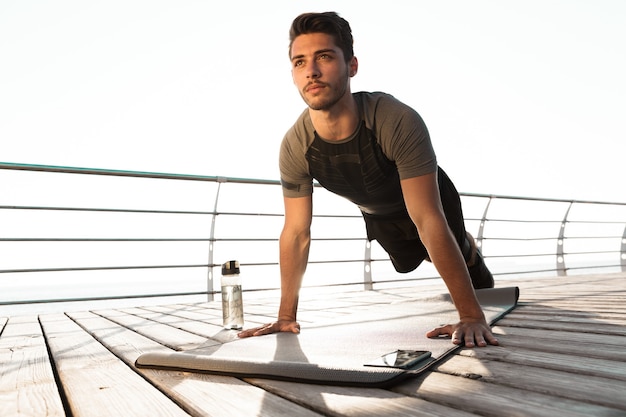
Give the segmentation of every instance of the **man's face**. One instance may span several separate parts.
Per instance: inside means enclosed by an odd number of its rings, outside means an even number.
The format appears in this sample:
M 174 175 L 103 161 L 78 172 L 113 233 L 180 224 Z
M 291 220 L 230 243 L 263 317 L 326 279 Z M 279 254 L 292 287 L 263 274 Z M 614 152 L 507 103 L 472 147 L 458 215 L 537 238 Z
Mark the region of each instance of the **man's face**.
M 292 75 L 294 82 L 306 104 L 313 110 L 328 110 L 343 98 L 349 90 L 349 80 L 356 72 L 357 66 L 355 57 L 347 64 L 341 49 L 336 45 L 332 36 L 322 33 L 302 34 L 293 40 L 291 51 Z

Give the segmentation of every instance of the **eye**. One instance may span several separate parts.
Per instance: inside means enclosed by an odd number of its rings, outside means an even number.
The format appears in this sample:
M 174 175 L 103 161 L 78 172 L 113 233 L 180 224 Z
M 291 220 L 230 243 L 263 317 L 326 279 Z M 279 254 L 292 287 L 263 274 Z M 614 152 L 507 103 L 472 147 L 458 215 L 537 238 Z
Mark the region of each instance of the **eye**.
M 298 59 L 293 61 L 293 66 L 295 67 L 299 67 L 303 65 L 304 61 L 300 59 Z

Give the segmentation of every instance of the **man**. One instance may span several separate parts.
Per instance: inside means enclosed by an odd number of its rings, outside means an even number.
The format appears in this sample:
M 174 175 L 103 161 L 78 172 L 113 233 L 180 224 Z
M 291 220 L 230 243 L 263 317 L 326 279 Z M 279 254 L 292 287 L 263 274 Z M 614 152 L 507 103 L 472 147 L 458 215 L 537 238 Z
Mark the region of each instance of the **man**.
M 471 237 L 465 231 L 458 193 L 444 172 L 438 167 L 427 130 L 420 116 L 412 109 L 385 93 L 351 93 L 350 80 L 358 71 L 358 62 L 353 53 L 353 41 L 349 23 L 333 12 L 302 14 L 295 19 L 290 30 L 290 55 L 293 81 L 308 107 L 285 136 L 280 151 L 280 166 L 285 208 L 285 222 L 280 238 L 281 300 L 277 322 L 241 332 L 240 337 L 256 336 L 277 332 L 300 332 L 300 327 L 296 320 L 299 292 L 308 259 L 312 213 L 312 182 L 315 178 L 322 186 L 354 202 L 362 210 L 369 240 L 376 239 L 389 254 L 397 272 L 408 272 L 415 269 L 425 258 L 432 261 L 445 282 L 459 314 L 459 323 L 439 326 L 427 333 L 427 337 L 451 336 L 452 342 L 470 347 L 498 343 L 487 324 L 473 288 L 493 287 L 493 279 Z

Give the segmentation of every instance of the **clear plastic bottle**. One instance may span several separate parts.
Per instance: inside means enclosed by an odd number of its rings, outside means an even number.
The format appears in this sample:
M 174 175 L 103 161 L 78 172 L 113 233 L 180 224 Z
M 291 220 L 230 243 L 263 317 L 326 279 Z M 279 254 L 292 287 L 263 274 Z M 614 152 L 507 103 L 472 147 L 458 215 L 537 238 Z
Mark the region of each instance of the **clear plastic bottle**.
M 243 313 L 242 288 L 240 274 L 239 261 L 228 261 L 222 265 L 221 289 L 222 297 L 223 325 L 225 329 L 242 329 L 244 324 Z

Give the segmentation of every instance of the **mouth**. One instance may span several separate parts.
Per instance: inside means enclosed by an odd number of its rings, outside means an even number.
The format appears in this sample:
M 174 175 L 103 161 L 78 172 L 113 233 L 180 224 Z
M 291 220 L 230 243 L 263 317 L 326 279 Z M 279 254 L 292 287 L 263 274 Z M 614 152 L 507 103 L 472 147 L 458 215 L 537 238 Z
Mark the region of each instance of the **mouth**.
M 311 83 L 305 87 L 305 92 L 310 92 L 314 93 L 320 90 L 325 87 L 325 84 L 321 83 Z

